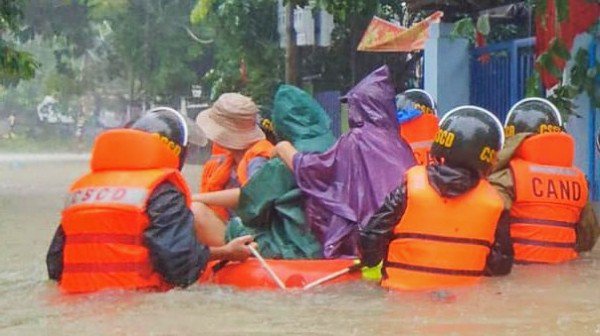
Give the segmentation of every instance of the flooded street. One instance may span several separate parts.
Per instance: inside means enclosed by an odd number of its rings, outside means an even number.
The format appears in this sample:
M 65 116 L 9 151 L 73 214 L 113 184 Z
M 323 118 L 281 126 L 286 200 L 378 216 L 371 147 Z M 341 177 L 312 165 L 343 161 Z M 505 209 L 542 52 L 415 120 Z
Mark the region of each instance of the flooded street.
M 196 285 L 184 290 L 174 290 L 167 293 L 106 293 L 87 296 L 62 296 L 54 284 L 46 279 L 45 254 L 58 222 L 64 194 L 72 180 L 88 169 L 84 157 L 60 157 L 54 160 L 46 158 L 39 161 L 16 157 L 0 161 L 0 235 L 2 243 L 0 275 L 0 335 L 73 334 L 78 335 L 376 335 L 420 334 L 467 335 L 495 334 L 522 335 L 600 335 L 600 249 L 568 265 L 550 267 L 534 266 L 514 268 L 510 277 L 488 279 L 480 286 L 435 295 L 428 293 L 389 293 L 368 282 L 320 288 L 311 293 L 241 292 L 226 288 Z M 197 177 L 198 166 L 190 166 L 186 172 L 187 177 Z M 190 181 L 193 189 L 197 190 L 197 180 Z

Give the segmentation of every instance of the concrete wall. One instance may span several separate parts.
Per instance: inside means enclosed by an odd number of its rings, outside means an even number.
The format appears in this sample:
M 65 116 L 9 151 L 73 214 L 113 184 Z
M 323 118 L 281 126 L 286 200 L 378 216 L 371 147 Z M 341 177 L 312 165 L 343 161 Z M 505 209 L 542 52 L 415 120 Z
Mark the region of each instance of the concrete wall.
M 577 107 L 577 112 L 582 118 L 571 117 L 566 123 L 566 127 L 569 134 L 573 135 L 576 141 L 576 165 L 586 173 L 591 183 L 600 180 L 600 158 L 595 148 L 594 142 L 595 134 L 598 132 L 600 124 L 600 117 L 597 110 L 592 110 L 590 106 L 590 100 L 587 94 L 582 94 L 575 99 L 574 103 Z M 592 38 L 592 35 L 586 33 L 578 36 L 575 40 L 572 50 L 572 56 L 581 48 L 588 49 Z M 568 76 L 569 70 L 573 63 L 571 60 L 566 66 L 565 75 Z M 597 59 L 600 59 L 600 48 L 597 48 Z M 595 124 L 592 114 L 596 113 Z
M 469 104 L 470 100 L 470 71 L 469 52 L 470 48 L 468 40 L 460 38 L 453 38 L 449 36 L 454 24 L 444 23 L 435 24 L 430 27 L 430 38 L 426 41 L 424 57 L 425 57 L 425 68 L 424 89 L 432 95 L 437 100 L 439 113 L 443 114 L 457 106 Z

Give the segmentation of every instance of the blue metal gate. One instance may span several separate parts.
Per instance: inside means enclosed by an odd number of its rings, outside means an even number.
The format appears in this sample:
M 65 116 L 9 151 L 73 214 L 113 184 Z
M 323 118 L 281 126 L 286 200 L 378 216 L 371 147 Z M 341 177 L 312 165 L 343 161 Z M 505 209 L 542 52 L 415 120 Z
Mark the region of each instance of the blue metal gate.
M 494 44 L 472 50 L 471 55 L 471 75 L 470 96 L 471 104 L 483 107 L 497 115 L 500 120 L 504 121 L 506 115 L 511 106 L 525 96 L 526 84 L 534 69 L 534 53 L 535 37 Z
M 471 73 L 470 96 L 471 104 L 483 107 L 494 113 L 503 122 L 507 113 L 512 105 L 525 96 L 527 81 L 534 71 L 535 57 L 534 52 L 535 38 L 527 38 L 495 44 L 480 48 L 472 49 L 471 54 Z M 587 161 L 586 174 L 589 181 L 591 199 L 598 200 L 600 196 L 600 180 L 597 179 L 594 142 L 595 122 L 595 113 L 591 112 L 592 120 L 589 125 L 588 136 L 589 157 Z

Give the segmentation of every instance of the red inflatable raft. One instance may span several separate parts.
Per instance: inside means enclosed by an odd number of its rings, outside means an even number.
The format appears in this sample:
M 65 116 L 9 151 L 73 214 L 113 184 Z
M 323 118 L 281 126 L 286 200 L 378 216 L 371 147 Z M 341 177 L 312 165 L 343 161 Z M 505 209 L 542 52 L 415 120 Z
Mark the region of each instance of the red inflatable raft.
M 229 263 L 220 269 L 215 271 L 213 267 L 217 262 L 210 263 L 199 281 L 205 283 L 210 283 L 233 286 L 243 289 L 280 289 L 276 283 L 256 259 L 250 257 L 247 261 L 240 263 Z M 323 260 L 283 260 L 267 259 L 266 261 L 273 270 L 276 275 L 283 281 L 286 287 L 291 288 L 300 288 L 314 281 L 354 265 L 354 261 L 347 259 Z M 357 280 L 361 280 L 361 272 L 354 272 L 345 274 L 323 284 L 326 285 Z

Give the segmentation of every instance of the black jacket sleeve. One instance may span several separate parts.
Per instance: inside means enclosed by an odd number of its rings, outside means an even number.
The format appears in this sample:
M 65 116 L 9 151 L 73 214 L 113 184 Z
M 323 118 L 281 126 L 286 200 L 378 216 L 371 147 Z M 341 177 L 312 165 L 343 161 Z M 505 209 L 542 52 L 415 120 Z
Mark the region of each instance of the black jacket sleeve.
M 486 263 L 485 274 L 487 276 L 494 276 L 507 275 L 511 271 L 514 259 L 514 252 L 510 235 L 509 211 L 504 211 L 501 216 L 496 229 L 495 240 L 487 259 Z
M 55 233 L 47 254 L 46 261 L 47 268 L 49 279 L 57 281 L 60 281 L 62 275 L 63 267 L 63 251 L 65 239 L 65 235 L 63 229 L 61 225 L 59 225 Z
M 144 241 L 150 252 L 150 256 L 154 269 L 169 283 L 174 286 L 185 287 L 196 281 L 206 266 L 210 253 L 208 248 L 197 241 L 195 231 L 193 214 L 186 204 L 184 195 L 170 183 L 162 183 L 153 193 L 148 201 L 147 210 L 150 223 L 144 234 Z
M 382 206 L 370 219 L 365 227 L 360 230 L 359 245 L 359 251 L 362 264 L 368 267 L 373 267 L 380 263 L 384 258 L 388 248 L 389 243 L 392 237 L 393 230 L 396 225 L 406 210 L 406 187 L 403 182 L 402 186 L 398 187 L 387 196 Z

